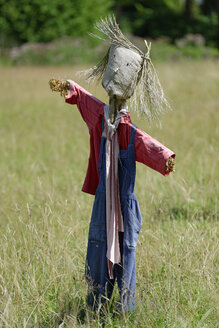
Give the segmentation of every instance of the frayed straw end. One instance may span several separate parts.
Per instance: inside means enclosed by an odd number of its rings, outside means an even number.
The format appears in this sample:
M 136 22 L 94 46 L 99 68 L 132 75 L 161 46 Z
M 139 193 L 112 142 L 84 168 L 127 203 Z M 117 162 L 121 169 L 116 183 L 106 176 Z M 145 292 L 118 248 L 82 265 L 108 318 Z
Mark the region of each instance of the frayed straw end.
M 66 97 L 69 91 L 70 83 L 71 82 L 64 80 L 60 80 L 53 78 L 49 80 L 50 89 L 53 91 L 58 92 L 60 92 L 60 95 L 65 97 L 65 95 Z

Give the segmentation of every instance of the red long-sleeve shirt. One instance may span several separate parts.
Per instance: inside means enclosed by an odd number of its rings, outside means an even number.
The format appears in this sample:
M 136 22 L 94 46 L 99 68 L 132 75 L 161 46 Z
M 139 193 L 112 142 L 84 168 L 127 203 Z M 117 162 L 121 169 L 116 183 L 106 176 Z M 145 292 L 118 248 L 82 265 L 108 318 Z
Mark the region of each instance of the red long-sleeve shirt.
M 90 153 L 88 166 L 86 175 L 82 190 L 83 191 L 90 194 L 95 194 L 99 179 L 98 165 L 100 146 L 102 131 L 102 118 L 104 115 L 104 108 L 105 104 L 96 98 L 76 83 L 70 80 L 70 89 L 65 101 L 70 104 L 76 104 L 80 112 L 83 119 L 88 127 L 90 135 Z M 166 162 L 170 156 L 175 157 L 174 153 L 156 140 L 140 129 L 136 127 L 135 136 L 135 142 L 134 147 L 136 160 L 144 164 L 166 176 L 170 173 L 166 173 Z M 120 149 L 127 149 L 129 143 L 132 123 L 129 114 L 121 118 L 118 130 L 118 136 Z

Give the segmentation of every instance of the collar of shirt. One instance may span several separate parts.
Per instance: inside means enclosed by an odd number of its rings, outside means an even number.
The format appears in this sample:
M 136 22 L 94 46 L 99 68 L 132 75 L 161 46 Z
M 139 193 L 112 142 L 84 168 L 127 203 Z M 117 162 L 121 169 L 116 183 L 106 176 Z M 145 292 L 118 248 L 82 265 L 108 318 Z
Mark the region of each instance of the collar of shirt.
M 122 118 L 128 116 L 130 120 L 130 117 L 128 107 L 127 105 L 124 105 L 119 112 L 118 112 L 114 123 L 112 123 L 110 122 L 109 111 L 110 106 L 109 105 L 105 105 L 107 106 L 104 106 L 104 112 L 105 124 L 105 128 L 103 132 L 103 136 L 110 140 L 111 140 L 118 127 L 119 124 Z

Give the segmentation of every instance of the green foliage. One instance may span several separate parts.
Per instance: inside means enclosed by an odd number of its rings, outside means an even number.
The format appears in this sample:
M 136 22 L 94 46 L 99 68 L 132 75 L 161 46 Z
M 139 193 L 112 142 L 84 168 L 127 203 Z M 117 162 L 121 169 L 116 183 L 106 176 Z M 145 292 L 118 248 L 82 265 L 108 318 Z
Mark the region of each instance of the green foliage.
M 216 14 L 209 16 L 199 15 L 195 15 L 192 22 L 188 23 L 187 18 L 183 14 L 183 9 L 179 10 L 175 10 L 179 7 L 173 7 L 168 4 L 164 2 L 162 6 L 156 6 L 146 7 L 136 3 L 136 18 L 134 26 L 134 30 L 137 35 L 141 35 L 143 36 L 148 35 L 153 38 L 157 38 L 161 36 L 168 36 L 173 41 L 189 33 L 199 33 L 203 35 L 205 39 L 211 41 L 215 41 L 217 32 L 217 19 Z
M 178 39 L 189 33 L 198 33 L 203 35 L 206 41 L 207 45 L 214 46 L 214 47 L 218 46 L 218 38 L 219 10 L 217 9 L 216 4 L 211 6 L 208 12 L 204 11 L 204 8 L 196 2 L 192 1 L 191 6 L 186 6 L 187 1 L 161 0 L 135 1 L 134 3 L 129 1 L 125 4 L 120 0 L 119 3 L 120 5 L 119 10 L 122 14 L 119 15 L 121 26 L 128 31 L 132 30 L 133 34 L 144 37 L 158 38 L 162 36 L 168 36 L 173 43 L 177 39 Z
M 201 4 L 192 0 L 183 1 L 179 0 L 147 0 L 149 1 L 138 0 L 134 1 L 130 0 L 92 0 L 67 0 L 63 1 L 59 0 L 55 0 L 51 1 L 47 0 L 0 0 L 0 47 L 6 47 L 27 42 L 47 42 L 67 36 L 75 38 L 87 35 L 87 32 L 91 32 L 95 21 L 101 17 L 105 17 L 110 11 L 114 11 L 123 30 L 136 35 L 145 37 L 158 38 L 162 36 L 168 36 L 172 42 L 181 37 L 189 33 L 199 33 L 203 35 L 208 46 L 219 46 L 218 26 L 219 22 L 219 7 L 216 0 L 205 1 Z
M 45 0 L 0 0 L 0 36 L 1 44 L 5 45 L 12 44 L 15 42 L 19 43 L 28 42 L 37 42 L 39 41 L 46 42 L 65 36 L 72 36 L 72 37 L 84 35 L 91 30 L 96 18 L 107 14 L 111 1 L 93 0 L 94 1 L 86 0 L 64 0 L 66 1 L 56 0 L 51 1 Z

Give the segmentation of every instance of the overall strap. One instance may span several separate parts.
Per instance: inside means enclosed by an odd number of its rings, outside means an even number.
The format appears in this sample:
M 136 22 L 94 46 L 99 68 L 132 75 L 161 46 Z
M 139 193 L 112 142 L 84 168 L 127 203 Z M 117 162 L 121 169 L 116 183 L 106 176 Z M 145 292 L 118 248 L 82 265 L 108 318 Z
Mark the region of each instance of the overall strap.
M 102 117 L 102 134 L 104 130 L 104 114 Z
M 135 141 L 135 133 L 136 125 L 132 125 L 131 129 L 130 140 L 130 144 L 134 145 Z
M 98 170 L 100 171 L 102 167 L 104 147 L 104 139 L 105 138 L 101 137 L 100 150 L 99 155 L 98 166 Z M 104 130 L 104 116 L 102 116 L 102 134 Z

